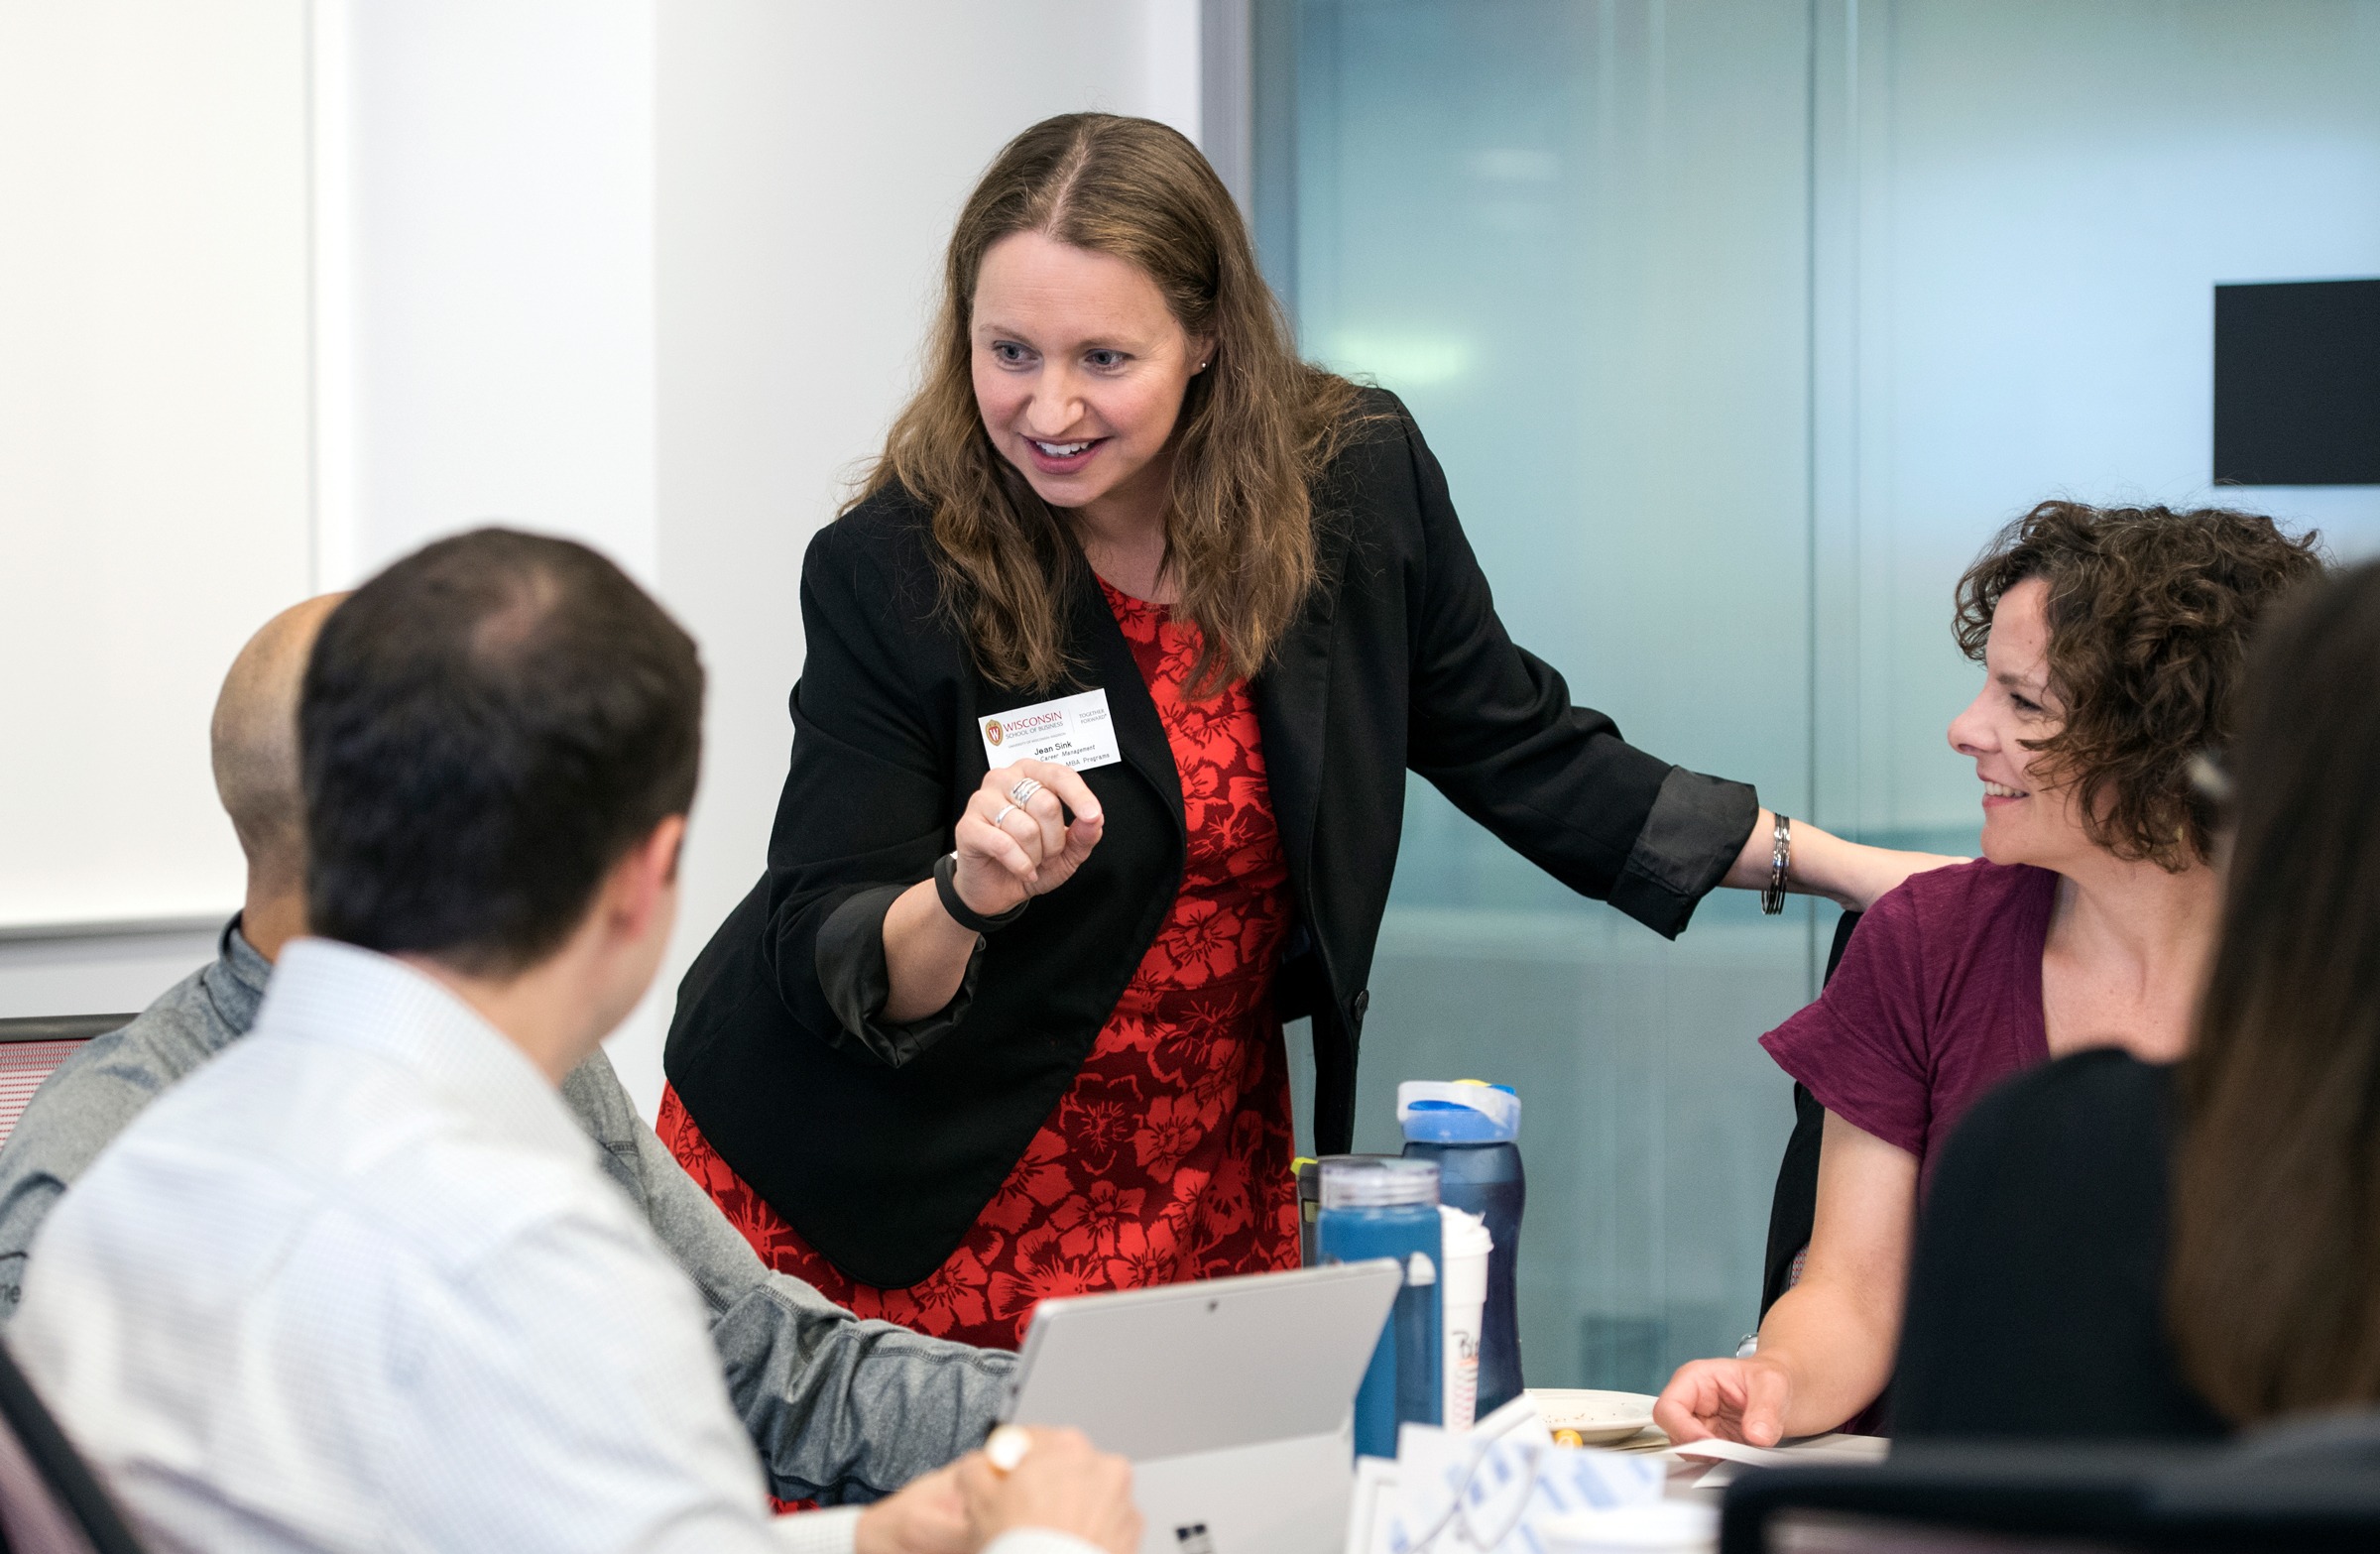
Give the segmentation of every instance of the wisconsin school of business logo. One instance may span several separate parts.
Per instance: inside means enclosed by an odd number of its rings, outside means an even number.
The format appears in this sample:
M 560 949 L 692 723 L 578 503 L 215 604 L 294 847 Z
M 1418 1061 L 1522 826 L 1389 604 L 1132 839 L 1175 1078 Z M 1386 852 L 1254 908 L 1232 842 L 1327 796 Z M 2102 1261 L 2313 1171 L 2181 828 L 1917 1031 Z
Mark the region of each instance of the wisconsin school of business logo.
M 997 719 L 986 719 L 984 726 L 985 738 L 990 745 L 997 747 L 1002 744 L 1004 736 L 1003 724 Z

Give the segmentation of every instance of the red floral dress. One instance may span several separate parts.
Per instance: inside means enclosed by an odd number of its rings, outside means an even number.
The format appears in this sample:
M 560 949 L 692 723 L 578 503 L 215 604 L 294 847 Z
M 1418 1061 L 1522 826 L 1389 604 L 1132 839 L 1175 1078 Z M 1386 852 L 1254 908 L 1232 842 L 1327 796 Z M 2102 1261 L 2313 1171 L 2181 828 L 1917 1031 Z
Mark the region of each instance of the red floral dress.
M 903 1290 L 858 1284 L 812 1248 L 712 1150 L 671 1090 L 663 1096 L 657 1134 L 772 1267 L 800 1277 L 856 1313 L 980 1346 L 1016 1348 L 1037 1299 L 1296 1266 L 1299 1257 L 1289 1093 L 1282 1030 L 1271 1010 L 1272 975 L 1288 920 L 1286 868 L 1270 803 L 1253 703 L 1245 682 L 1197 704 L 1182 695 L 1202 641 L 1194 625 L 1172 621 L 1164 610 L 1101 584 L 1155 703 L 1179 774 L 1189 845 L 1182 885 L 1169 912 L 1073 1082 L 967 1235 L 934 1275 Z

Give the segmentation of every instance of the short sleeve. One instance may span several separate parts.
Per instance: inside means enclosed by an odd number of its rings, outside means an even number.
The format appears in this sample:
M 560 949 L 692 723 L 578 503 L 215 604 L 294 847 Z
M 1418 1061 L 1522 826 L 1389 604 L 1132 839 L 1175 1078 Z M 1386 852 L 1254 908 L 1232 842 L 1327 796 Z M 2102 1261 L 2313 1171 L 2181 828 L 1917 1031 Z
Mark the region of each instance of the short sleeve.
M 1761 1038 L 1761 1044 L 1784 1070 L 1809 1089 L 1826 1109 L 1873 1136 L 1922 1158 L 1931 1111 L 1932 1066 L 1927 1024 L 1930 1006 L 1919 914 L 1912 893 L 1904 886 L 1879 898 L 1854 931 L 1841 965 L 1819 999 Z

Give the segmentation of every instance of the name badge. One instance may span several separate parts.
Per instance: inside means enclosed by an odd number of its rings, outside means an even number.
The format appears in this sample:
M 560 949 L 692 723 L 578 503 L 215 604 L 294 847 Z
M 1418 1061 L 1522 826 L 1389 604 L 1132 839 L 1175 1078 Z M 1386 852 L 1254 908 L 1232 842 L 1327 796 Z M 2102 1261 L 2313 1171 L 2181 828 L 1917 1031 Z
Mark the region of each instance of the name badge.
M 989 768 L 997 769 L 1028 758 L 1082 771 L 1119 763 L 1121 758 L 1104 689 L 1093 690 L 1014 709 L 977 720 Z

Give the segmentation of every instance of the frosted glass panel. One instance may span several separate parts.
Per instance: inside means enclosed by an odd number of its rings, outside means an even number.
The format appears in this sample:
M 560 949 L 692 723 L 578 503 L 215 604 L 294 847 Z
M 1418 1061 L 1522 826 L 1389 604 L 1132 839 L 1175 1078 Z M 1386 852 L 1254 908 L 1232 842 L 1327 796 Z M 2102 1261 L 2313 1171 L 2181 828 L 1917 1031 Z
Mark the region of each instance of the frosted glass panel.
M 1692 768 L 1749 780 L 1790 811 L 1804 804 L 1808 760 L 1807 23 L 1798 10 L 1545 4 L 1313 3 L 1298 12 L 1295 225 L 1290 283 L 1307 351 L 1402 395 L 1439 455 L 1507 626 L 1637 743 Z M 1522 1252 L 1524 1349 L 1532 1383 L 1650 1386 L 1677 1358 L 1730 1348 L 1754 1317 L 1769 1188 L 1789 1120 L 1788 1091 L 1753 1039 L 1807 997 L 1809 909 L 1764 922 L 1746 896 L 1712 901 L 1675 946 L 1545 879 L 1416 779 L 1367 1031 L 1358 1147 L 1392 1147 L 1394 1081 L 1419 1076 L 1508 1079 L 1524 1094 L 1531 1196 Z
M 1509 628 L 1643 747 L 1694 768 L 1755 782 L 1768 802 L 1868 840 L 1971 851 L 1978 793 L 1942 732 L 1977 682 L 1947 631 L 1953 582 L 1997 526 L 2041 498 L 2210 500 L 2212 286 L 2380 274 L 2380 0 L 1256 0 L 1258 242 L 1313 356 L 1400 393 L 1437 450 Z M 1725 1352 L 1750 1324 L 1789 1088 L 1754 1039 L 1809 997 L 1832 906 L 1763 921 L 1739 893 L 1714 897 L 1675 946 L 1566 894 L 1415 781 L 1365 1039 L 1358 1147 L 1393 1148 L 1392 1086 L 1401 1077 L 1490 1077 L 1522 1089 L 1532 1195 L 1521 1256 L 1524 1345 L 1532 1383 L 1652 1387 L 1684 1357 Z M 2343 553 L 2380 550 L 2380 488 L 2225 491 L 2223 499 L 2324 527 Z

